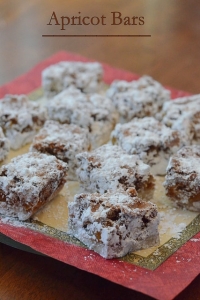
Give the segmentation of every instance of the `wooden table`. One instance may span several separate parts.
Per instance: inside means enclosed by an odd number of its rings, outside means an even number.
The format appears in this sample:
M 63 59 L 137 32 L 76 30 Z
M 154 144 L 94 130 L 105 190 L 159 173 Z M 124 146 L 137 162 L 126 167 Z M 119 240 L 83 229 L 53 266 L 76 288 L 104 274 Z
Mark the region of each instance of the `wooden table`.
M 0 84 L 10 81 L 28 70 L 40 61 L 60 50 L 75 52 L 102 62 L 140 74 L 148 74 L 165 85 L 195 93 L 200 93 L 199 81 L 200 77 L 200 2 L 193 0 L 170 0 L 166 1 L 154 0 L 125 1 L 115 0 L 100 0 L 92 1 L 68 0 L 33 1 L 12 0 L 0 2 Z M 152 299 L 139 293 L 129 290 L 91 274 L 82 271 L 49 258 L 28 253 L 0 244 L 0 299 L 30 299 L 88 299 Z M 99 26 L 90 25 L 86 26 L 66 26 L 66 30 L 61 31 L 59 25 L 47 25 L 54 10 L 60 21 L 62 16 L 70 16 L 77 15 L 80 11 L 82 16 L 99 16 L 104 14 L 108 21 L 112 11 L 120 12 L 124 16 L 144 16 L 145 25 L 121 25 L 115 26 L 110 24 Z M 175 299 L 200 299 L 200 276 Z M 42 37 L 43 34 L 70 34 L 75 35 L 79 34 L 124 35 L 152 35 L 149 37 Z

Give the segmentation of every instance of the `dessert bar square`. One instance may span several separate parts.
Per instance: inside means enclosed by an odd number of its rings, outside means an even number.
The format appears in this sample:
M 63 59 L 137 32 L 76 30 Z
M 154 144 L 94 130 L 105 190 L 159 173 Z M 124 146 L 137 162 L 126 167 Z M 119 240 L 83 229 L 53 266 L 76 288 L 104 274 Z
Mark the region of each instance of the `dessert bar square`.
M 0 126 L 0 162 L 4 160 L 7 156 L 10 150 L 10 144 L 8 139 L 6 138 L 5 137 L 2 129 Z
M 98 253 L 105 258 L 109 259 L 123 256 L 130 252 L 154 246 L 159 244 L 159 235 L 158 230 L 159 218 L 156 205 L 150 202 L 144 201 L 137 197 L 134 189 L 130 188 L 127 192 L 123 191 L 109 192 L 102 195 L 97 193 L 91 194 L 83 194 L 75 195 L 74 201 L 69 203 L 69 233 L 73 235 L 86 245 L 92 250 Z
M 42 84 L 46 97 L 52 97 L 59 93 L 68 87 L 73 86 L 79 89 L 85 93 L 91 93 L 98 92 L 102 86 L 103 69 L 100 63 L 94 62 L 87 63 L 83 62 L 70 62 L 65 61 L 52 65 L 45 69 L 42 73 Z
M 56 156 L 59 159 L 65 162 L 67 162 L 68 166 L 68 180 L 76 180 L 76 171 L 77 165 L 76 154 L 85 151 L 89 151 L 91 146 L 90 143 L 89 133 L 87 129 L 78 126 L 73 124 L 60 124 L 59 122 L 51 120 L 47 120 L 44 126 L 34 138 L 33 142 L 30 149 L 32 151 L 36 151 Z
M 77 155 L 78 164 L 77 175 L 80 182 L 81 187 L 84 191 L 91 192 L 97 192 L 102 194 L 108 191 L 114 191 L 118 189 L 126 190 L 130 187 L 135 187 L 140 197 L 146 199 L 150 199 L 153 197 L 154 189 L 154 178 L 150 171 L 150 167 L 142 162 L 137 155 L 130 155 L 128 154 L 118 146 L 113 146 L 108 144 L 100 147 L 91 152 L 84 152 Z
M 98 94 L 94 94 L 88 95 L 82 93 L 78 90 L 74 88 L 69 88 L 59 94 L 47 102 L 47 106 L 48 114 L 50 119 L 57 121 L 61 123 L 74 124 L 78 125 L 89 130 L 91 138 L 92 147 L 95 148 L 109 141 L 110 134 L 114 127 L 117 121 L 118 116 L 112 103 L 110 99 Z
M 10 163 L 1 167 L 0 172 L 0 213 L 9 216 L 17 217 L 20 220 L 25 220 L 32 216 L 36 212 L 49 201 L 55 197 L 65 184 L 67 172 L 67 164 L 59 160 L 55 157 L 39 153 L 28 153 L 12 159 Z
M 163 175 L 166 173 L 166 169 L 169 159 L 171 155 L 179 150 L 183 145 L 182 140 L 182 136 L 180 132 L 167 127 L 163 124 L 152 117 L 146 117 L 142 119 L 136 118 L 135 117 L 132 121 L 125 124 L 117 124 L 114 130 L 111 135 L 112 143 L 121 146 L 127 153 L 132 154 L 137 154 L 142 161 L 147 164 L 151 165 L 151 172 L 155 175 Z
M 40 104 L 28 100 L 25 95 L 6 95 L 5 98 L 0 101 L 0 124 L 6 137 L 10 140 L 10 147 L 13 149 L 18 149 L 24 145 L 32 141 L 33 136 L 34 136 L 39 128 L 44 124 L 46 117 L 46 110 L 38 105 Z
M 111 98 L 120 116 L 120 123 L 124 123 L 129 121 L 135 117 L 142 118 L 148 116 L 153 116 L 161 110 L 164 102 L 170 99 L 170 91 L 164 88 L 160 83 L 156 81 L 152 78 L 148 76 L 144 76 L 131 82 L 121 81 L 117 80 L 113 82 L 108 90 L 106 95 Z
M 200 146 L 196 145 L 191 145 L 193 146 L 188 146 L 184 147 L 171 157 L 167 169 L 167 173 L 165 179 L 164 185 L 166 192 L 167 196 L 172 200 L 173 200 L 176 205 L 180 207 L 186 208 L 193 211 L 200 211 Z
M 184 141 L 185 145 L 200 144 L 200 94 L 196 95 L 188 96 L 175 99 L 172 101 L 168 101 L 164 103 L 163 108 L 159 114 L 157 114 L 156 118 L 162 121 L 166 126 L 170 127 L 175 130 L 179 130 L 182 134 Z

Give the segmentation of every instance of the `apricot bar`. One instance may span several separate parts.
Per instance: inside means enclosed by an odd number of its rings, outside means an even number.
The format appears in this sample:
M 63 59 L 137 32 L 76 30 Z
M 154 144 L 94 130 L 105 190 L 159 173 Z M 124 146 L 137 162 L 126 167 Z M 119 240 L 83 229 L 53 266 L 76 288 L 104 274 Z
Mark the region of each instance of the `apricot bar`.
M 100 63 L 94 62 L 87 63 L 83 62 L 70 62 L 64 61 L 56 64 L 52 65 L 45 69 L 42 73 L 42 85 L 46 96 L 50 98 L 54 96 L 70 86 L 73 86 L 85 93 L 92 93 L 97 92 L 101 89 L 103 74 L 103 69 Z
M 90 150 L 90 142 L 89 133 L 87 129 L 78 126 L 73 124 L 61 124 L 58 122 L 51 120 L 47 120 L 44 126 L 34 138 L 33 142 L 31 146 L 30 150 L 33 151 L 44 153 L 56 156 L 59 159 L 67 163 L 68 165 L 68 180 L 76 180 L 76 173 L 77 165 L 76 154 L 81 152 Z
M 96 149 L 91 152 L 84 152 L 77 155 L 78 164 L 77 175 L 79 181 L 82 189 L 91 193 L 97 192 L 102 194 L 108 191 L 114 191 L 118 189 L 126 190 L 130 187 L 135 187 L 140 197 L 148 200 L 153 197 L 154 189 L 155 184 L 153 175 L 150 172 L 150 167 L 142 162 L 137 155 L 129 155 L 118 146 L 113 146 L 108 144 L 100 147 Z
M 148 116 L 153 116 L 161 110 L 164 102 L 170 99 L 170 92 L 166 89 L 158 82 L 152 78 L 148 76 L 144 76 L 135 81 L 130 82 L 115 80 L 111 85 L 106 94 L 113 102 L 120 116 L 120 123 L 124 123 L 129 121 L 135 117 L 142 118 Z
M 43 125 L 46 119 L 46 110 L 38 105 L 39 104 L 29 100 L 25 95 L 6 95 L 5 98 L 0 101 L 0 125 L 2 128 L 5 135 L 10 141 L 10 147 L 13 149 L 18 149 L 24 145 L 31 142 L 33 137 L 36 133 L 39 128 Z
M 10 144 L 9 141 L 4 135 L 2 128 L 0 126 L 0 162 L 4 160 L 7 156 L 9 152 L 10 148 Z
M 135 118 L 131 121 L 125 124 L 117 124 L 114 130 L 111 134 L 112 143 L 121 146 L 127 153 L 132 154 L 138 155 L 141 160 L 145 163 L 151 165 L 151 172 L 155 175 L 163 175 L 166 173 L 166 169 L 170 156 L 177 151 L 183 146 L 182 140 L 182 136 L 180 132 L 167 127 L 163 124 L 152 117 L 146 117 L 142 119 Z
M 186 208 L 193 211 L 200 211 L 200 146 L 196 145 L 191 146 L 186 146 L 179 150 L 177 154 L 175 154 L 171 157 L 167 168 L 167 172 L 165 180 L 164 185 L 166 191 L 166 195 L 174 202 L 176 206 Z
M 196 144 L 200 144 L 200 94 L 189 96 L 174 99 L 173 101 L 166 101 L 163 106 L 162 110 L 157 114 L 156 118 L 161 121 L 167 126 L 175 130 L 179 130 L 182 134 L 184 143 L 186 145 Z
M 10 163 L 1 167 L 0 172 L 0 213 L 9 217 L 16 217 L 20 220 L 25 220 L 29 218 L 49 201 L 55 197 L 65 184 L 67 173 L 67 164 L 59 160 L 53 156 L 39 153 L 30 153 L 32 152 L 13 158 Z
M 104 258 L 109 259 L 123 256 L 130 252 L 151 247 L 159 244 L 159 235 L 158 230 L 159 218 L 156 205 L 150 202 L 144 201 L 137 197 L 134 189 L 130 188 L 126 192 L 124 191 L 109 192 L 102 195 L 97 193 L 91 194 L 82 193 L 84 194 L 75 195 L 73 202 L 69 202 L 69 233 L 73 235 L 86 245 L 90 249 L 100 254 Z
M 118 116 L 112 103 L 111 100 L 104 96 L 97 94 L 93 94 L 87 95 L 74 88 L 69 88 L 60 93 L 47 102 L 47 107 L 49 119 L 57 121 L 63 124 L 75 124 L 88 129 L 90 133 L 91 139 L 92 147 L 95 148 L 107 142 L 108 142 L 111 132 L 115 126 Z

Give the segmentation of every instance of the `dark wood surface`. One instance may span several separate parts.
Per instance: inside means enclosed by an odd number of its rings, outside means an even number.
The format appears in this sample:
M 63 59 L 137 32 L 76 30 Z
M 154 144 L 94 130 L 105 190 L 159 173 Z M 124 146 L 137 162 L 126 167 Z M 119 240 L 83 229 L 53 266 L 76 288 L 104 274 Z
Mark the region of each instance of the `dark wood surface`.
M 123 1 L 119 0 L 98 0 L 94 1 L 90 0 L 83 1 L 77 0 L 49 0 L 39 1 L 5 0 L 0 2 L 0 85 L 9 81 L 27 71 L 37 63 L 60 50 L 75 52 L 102 62 L 140 74 L 149 74 L 165 85 L 195 93 L 200 93 L 200 2 L 195 0 L 170 0 L 166 1 L 154 0 Z M 57 299 L 152 299 L 142 294 L 129 290 L 98 277 L 49 258 L 28 253 L 0 244 L 0 299 L 16 300 L 21 299 L 47 299 L 51 300 Z M 142 26 L 86 26 L 70 26 L 64 33 L 56 26 L 46 26 L 54 10 L 59 17 L 77 15 L 80 10 L 82 15 L 94 16 L 103 14 L 109 16 L 111 11 L 119 11 L 124 16 L 144 16 L 146 23 Z M 99 38 L 44 38 L 41 34 L 150 34 L 152 37 L 124 38 L 109 37 Z M 198 277 L 175 299 L 200 299 L 200 277 Z

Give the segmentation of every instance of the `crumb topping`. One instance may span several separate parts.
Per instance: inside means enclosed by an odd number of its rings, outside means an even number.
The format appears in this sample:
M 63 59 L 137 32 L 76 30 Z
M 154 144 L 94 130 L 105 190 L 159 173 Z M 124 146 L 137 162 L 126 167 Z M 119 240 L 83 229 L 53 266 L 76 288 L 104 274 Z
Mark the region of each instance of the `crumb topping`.
M 7 214 L 16 214 L 21 220 L 27 219 L 32 214 L 35 207 L 40 203 L 44 204 L 58 188 L 58 187 L 66 182 L 67 165 L 53 156 L 49 156 L 45 154 L 37 153 L 26 153 L 26 154 L 13 158 L 10 163 L 1 167 L 0 172 L 0 212 L 3 208 Z
M 58 122 L 51 120 L 47 120 L 44 125 L 44 126 L 35 137 L 33 143 L 34 144 L 38 142 L 39 143 L 46 144 L 48 145 L 52 143 L 59 144 L 67 150 L 69 148 L 69 144 L 73 147 L 81 149 L 85 148 L 86 151 L 89 147 L 89 138 L 88 131 L 86 128 L 82 128 L 74 124 L 61 124 Z
M 157 118 L 162 121 L 165 125 L 181 132 L 184 139 L 184 145 L 188 145 L 192 143 L 200 143 L 200 95 L 195 95 L 191 96 L 188 96 L 175 99 L 172 102 L 168 101 L 164 103 L 162 111 L 157 115 Z
M 74 88 L 69 88 L 60 93 L 48 102 L 47 107 L 50 119 L 56 120 L 62 123 L 71 123 L 76 124 L 82 127 L 91 129 L 92 124 L 96 121 L 106 121 L 115 119 L 115 110 L 110 99 L 107 98 L 98 94 L 86 95 L 82 93 L 78 90 Z
M 114 223 L 120 219 L 120 215 L 124 214 L 128 214 L 130 216 L 134 216 L 139 214 L 143 214 L 153 208 L 156 210 L 156 205 L 150 202 L 147 202 L 142 200 L 136 196 L 131 197 L 128 189 L 127 192 L 121 191 L 112 192 L 108 192 L 102 195 L 97 193 L 91 194 L 81 194 L 75 196 L 74 200 L 80 203 L 84 206 L 84 210 L 88 207 L 88 210 L 84 212 L 84 217 L 91 217 L 91 221 L 98 220 L 102 218 L 107 218 Z M 82 217 L 82 213 L 80 209 L 79 215 L 80 219 Z M 154 217 L 158 214 L 156 211 Z M 107 225 L 104 222 L 103 226 Z
M 194 174 L 195 172 L 196 176 L 194 177 L 199 177 L 199 181 L 200 179 L 200 146 L 196 145 L 192 145 L 194 146 L 188 146 L 184 147 L 181 149 L 170 159 L 169 164 L 166 171 L 170 171 L 171 167 L 172 169 L 173 167 L 176 172 L 190 177 L 192 173 Z
M 28 98 L 24 95 L 6 95 L 5 98 L 0 101 L 0 125 L 2 128 L 5 135 L 9 140 L 11 145 L 11 148 L 16 149 L 31 141 L 33 136 L 40 127 L 44 124 L 46 117 L 46 110 L 38 105 L 40 104 L 28 100 Z
M 183 146 L 182 141 L 182 136 L 180 132 L 176 130 L 169 128 L 163 124 L 152 117 L 146 117 L 142 119 L 138 118 L 134 118 L 132 121 L 125 124 L 117 124 L 114 130 L 111 134 L 111 138 L 113 143 L 121 146 L 127 153 L 132 154 L 137 154 L 141 160 L 145 163 L 151 165 L 151 173 L 161 175 L 165 174 L 168 161 L 171 155 L 177 151 Z
M 4 135 L 2 128 L 0 126 L 0 162 L 4 160 L 7 156 L 10 150 L 10 145 L 9 141 Z
M 142 188 L 142 184 L 140 187 L 140 183 L 143 183 L 147 181 L 151 178 L 152 184 L 152 190 L 154 186 L 154 181 L 152 176 L 150 173 L 150 167 L 142 162 L 137 155 L 130 155 L 117 146 L 113 146 L 108 144 L 100 147 L 96 149 L 90 153 L 86 152 L 77 155 L 78 164 L 77 175 L 79 179 L 85 190 L 92 192 L 98 191 L 102 194 L 109 190 L 115 191 L 120 188 L 124 190 L 130 187 Z
M 38 103 L 31 101 L 28 100 L 27 96 L 23 95 L 6 95 L 5 98 L 0 101 L 0 123 L 4 130 L 10 127 L 11 126 L 14 128 L 18 128 L 18 130 L 22 130 L 26 128 L 28 126 L 33 126 L 33 124 L 40 126 L 44 123 L 45 117 L 45 112 L 44 110 Z
M 68 175 L 69 180 L 77 180 L 76 175 L 77 161 L 75 156 L 79 153 L 84 151 L 88 151 L 91 147 L 89 133 L 86 128 L 82 128 L 74 124 L 61 124 L 58 122 L 51 120 L 47 120 L 44 126 L 34 138 L 30 151 L 36 151 L 56 156 L 59 159 L 63 161 L 68 163 L 69 170 Z
M 69 232 L 73 234 L 90 248 L 97 252 L 102 256 L 106 258 L 120 257 L 132 251 L 152 246 L 158 244 L 159 240 L 158 233 L 158 227 L 159 219 L 156 205 L 150 202 L 146 202 L 135 196 L 135 191 L 133 192 L 131 188 L 126 191 L 119 191 L 109 192 L 102 195 L 97 193 L 93 194 L 83 194 L 75 195 L 73 202 L 69 203 Z
M 160 83 L 154 80 L 148 76 L 144 76 L 136 80 L 131 82 L 121 81 L 118 80 L 113 82 L 107 92 L 107 97 L 111 98 L 121 117 L 122 122 L 126 121 L 130 121 L 132 118 L 137 117 L 141 118 L 147 116 L 152 116 L 161 110 L 162 106 L 165 101 L 170 100 L 170 92 L 163 87 Z
M 146 117 L 141 119 L 139 118 L 134 118 L 132 121 L 125 124 L 117 124 L 115 130 L 111 133 L 111 138 L 114 138 L 119 145 L 121 145 L 124 150 L 128 153 L 135 154 L 139 154 L 146 151 L 150 150 L 150 147 L 157 147 L 160 149 L 171 151 L 174 146 L 176 151 L 182 146 L 181 141 L 181 135 L 177 130 L 173 130 L 169 128 L 163 124 L 152 117 Z
M 166 190 L 166 194 L 179 206 L 188 208 L 190 210 L 196 211 L 200 211 L 200 146 L 196 145 L 191 145 L 193 146 L 188 146 L 184 147 L 177 152 L 177 154 L 173 155 L 170 159 L 167 169 L 167 173 L 165 179 L 164 186 Z
M 92 93 L 97 92 L 100 88 L 102 80 L 103 74 L 103 69 L 100 63 L 94 62 L 90 63 L 78 62 L 66 62 L 64 61 L 57 64 L 52 65 L 45 69 L 42 73 L 42 84 L 44 88 L 45 93 L 50 97 L 54 96 L 63 90 L 71 86 L 73 86 L 79 89 L 85 93 Z
M 111 100 L 103 96 L 98 94 L 94 94 L 88 95 L 82 93 L 78 90 L 74 88 L 69 88 L 60 93 L 49 101 L 47 106 L 49 118 L 57 121 L 61 123 L 75 124 L 80 126 L 84 128 L 88 128 L 91 136 L 92 147 L 95 148 L 107 142 L 108 142 L 110 134 L 114 127 L 118 118 L 117 114 Z

